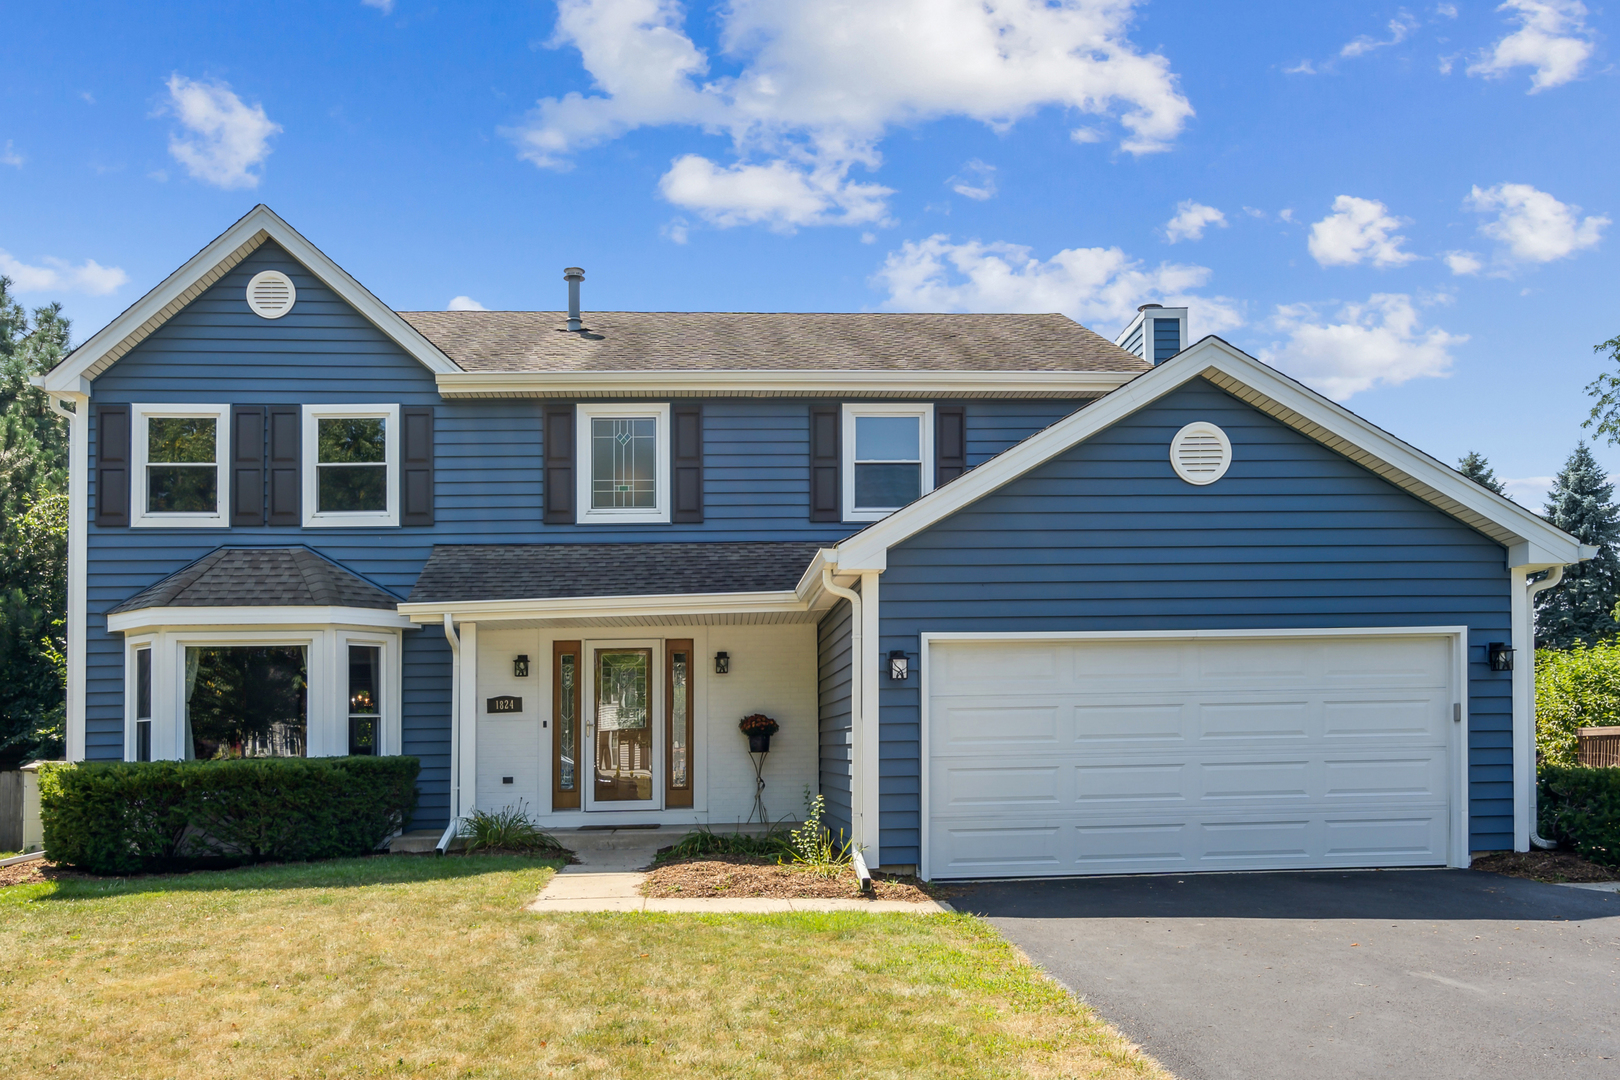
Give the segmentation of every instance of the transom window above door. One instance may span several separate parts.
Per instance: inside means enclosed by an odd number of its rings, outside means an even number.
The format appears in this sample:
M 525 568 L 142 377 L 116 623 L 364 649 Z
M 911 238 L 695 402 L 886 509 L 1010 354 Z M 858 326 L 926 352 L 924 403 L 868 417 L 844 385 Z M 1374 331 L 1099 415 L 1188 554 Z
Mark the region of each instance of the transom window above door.
M 578 405 L 577 452 L 581 464 L 576 479 L 580 523 L 661 523 L 669 521 L 669 406 Z
M 228 410 L 226 406 L 134 406 L 135 524 L 145 526 L 219 526 L 225 524 L 226 483 L 222 482 L 227 446 Z
M 933 490 L 933 455 L 932 406 L 927 404 L 869 405 L 853 404 L 843 406 L 843 496 L 845 521 L 867 521 L 879 519 Z
M 303 415 L 304 521 L 305 526 L 398 525 L 399 409 L 396 405 L 376 406 L 305 406 Z

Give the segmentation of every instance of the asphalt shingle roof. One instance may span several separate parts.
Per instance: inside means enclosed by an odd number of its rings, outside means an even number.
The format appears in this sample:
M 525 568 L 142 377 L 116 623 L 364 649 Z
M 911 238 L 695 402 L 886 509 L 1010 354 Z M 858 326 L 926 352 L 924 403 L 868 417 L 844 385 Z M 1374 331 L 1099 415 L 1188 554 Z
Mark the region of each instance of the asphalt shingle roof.
M 670 312 L 589 312 L 584 316 L 585 332 L 568 333 L 565 312 L 436 311 L 398 313 L 461 367 L 470 372 L 559 372 L 780 370 L 785 371 L 961 371 L 1038 372 L 1069 371 L 1141 372 L 1151 365 L 1061 314 L 893 314 Z
M 304 547 L 285 548 L 220 548 L 112 608 L 108 614 L 154 607 L 301 606 L 332 606 L 395 610 L 398 598 Z
M 412 603 L 444 603 L 503 600 L 774 591 L 794 589 L 821 545 L 813 542 L 668 542 L 627 544 L 436 545 L 407 602 Z

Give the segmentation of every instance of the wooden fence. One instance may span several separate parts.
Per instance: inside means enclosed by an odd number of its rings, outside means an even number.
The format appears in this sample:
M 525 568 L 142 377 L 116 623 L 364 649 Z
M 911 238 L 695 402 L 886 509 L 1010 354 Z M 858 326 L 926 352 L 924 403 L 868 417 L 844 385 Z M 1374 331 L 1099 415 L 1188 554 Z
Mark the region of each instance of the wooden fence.
M 1584 727 L 1578 729 L 1579 763 L 1583 766 L 1620 767 L 1620 727 Z

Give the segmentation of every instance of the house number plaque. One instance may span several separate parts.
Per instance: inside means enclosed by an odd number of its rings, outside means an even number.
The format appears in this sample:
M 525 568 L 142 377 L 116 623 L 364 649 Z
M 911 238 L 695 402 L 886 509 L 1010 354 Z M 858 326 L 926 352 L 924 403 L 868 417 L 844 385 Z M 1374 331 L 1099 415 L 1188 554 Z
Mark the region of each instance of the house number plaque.
M 509 713 L 517 713 L 522 711 L 522 697 L 504 695 L 488 698 L 486 704 L 488 713 L 492 714 Z

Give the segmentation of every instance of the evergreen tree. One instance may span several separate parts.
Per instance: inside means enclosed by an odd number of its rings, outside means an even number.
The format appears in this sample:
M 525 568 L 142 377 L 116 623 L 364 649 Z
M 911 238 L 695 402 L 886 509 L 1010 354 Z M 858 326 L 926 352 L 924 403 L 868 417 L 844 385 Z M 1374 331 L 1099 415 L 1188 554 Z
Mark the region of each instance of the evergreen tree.
M 60 755 L 65 731 L 65 623 L 68 447 L 66 422 L 52 411 L 44 394 L 28 384 L 28 378 L 54 367 L 66 351 L 69 327 L 57 303 L 35 309 L 31 316 L 9 295 L 10 280 L 0 275 L 0 769 L 11 769 L 31 757 Z
M 1466 456 L 1459 460 L 1458 469 L 1463 475 L 1499 495 L 1507 497 L 1504 484 L 1497 478 L 1485 457 L 1474 451 L 1470 451 Z
M 1564 649 L 1581 640 L 1591 645 L 1620 631 L 1613 614 L 1620 585 L 1620 553 L 1616 553 L 1620 535 L 1620 509 L 1613 501 L 1614 488 L 1584 441 L 1579 444 L 1555 479 L 1544 513 L 1550 522 L 1587 544 L 1598 547 L 1598 554 L 1591 560 L 1566 567 L 1562 584 L 1537 595 L 1537 645 Z

